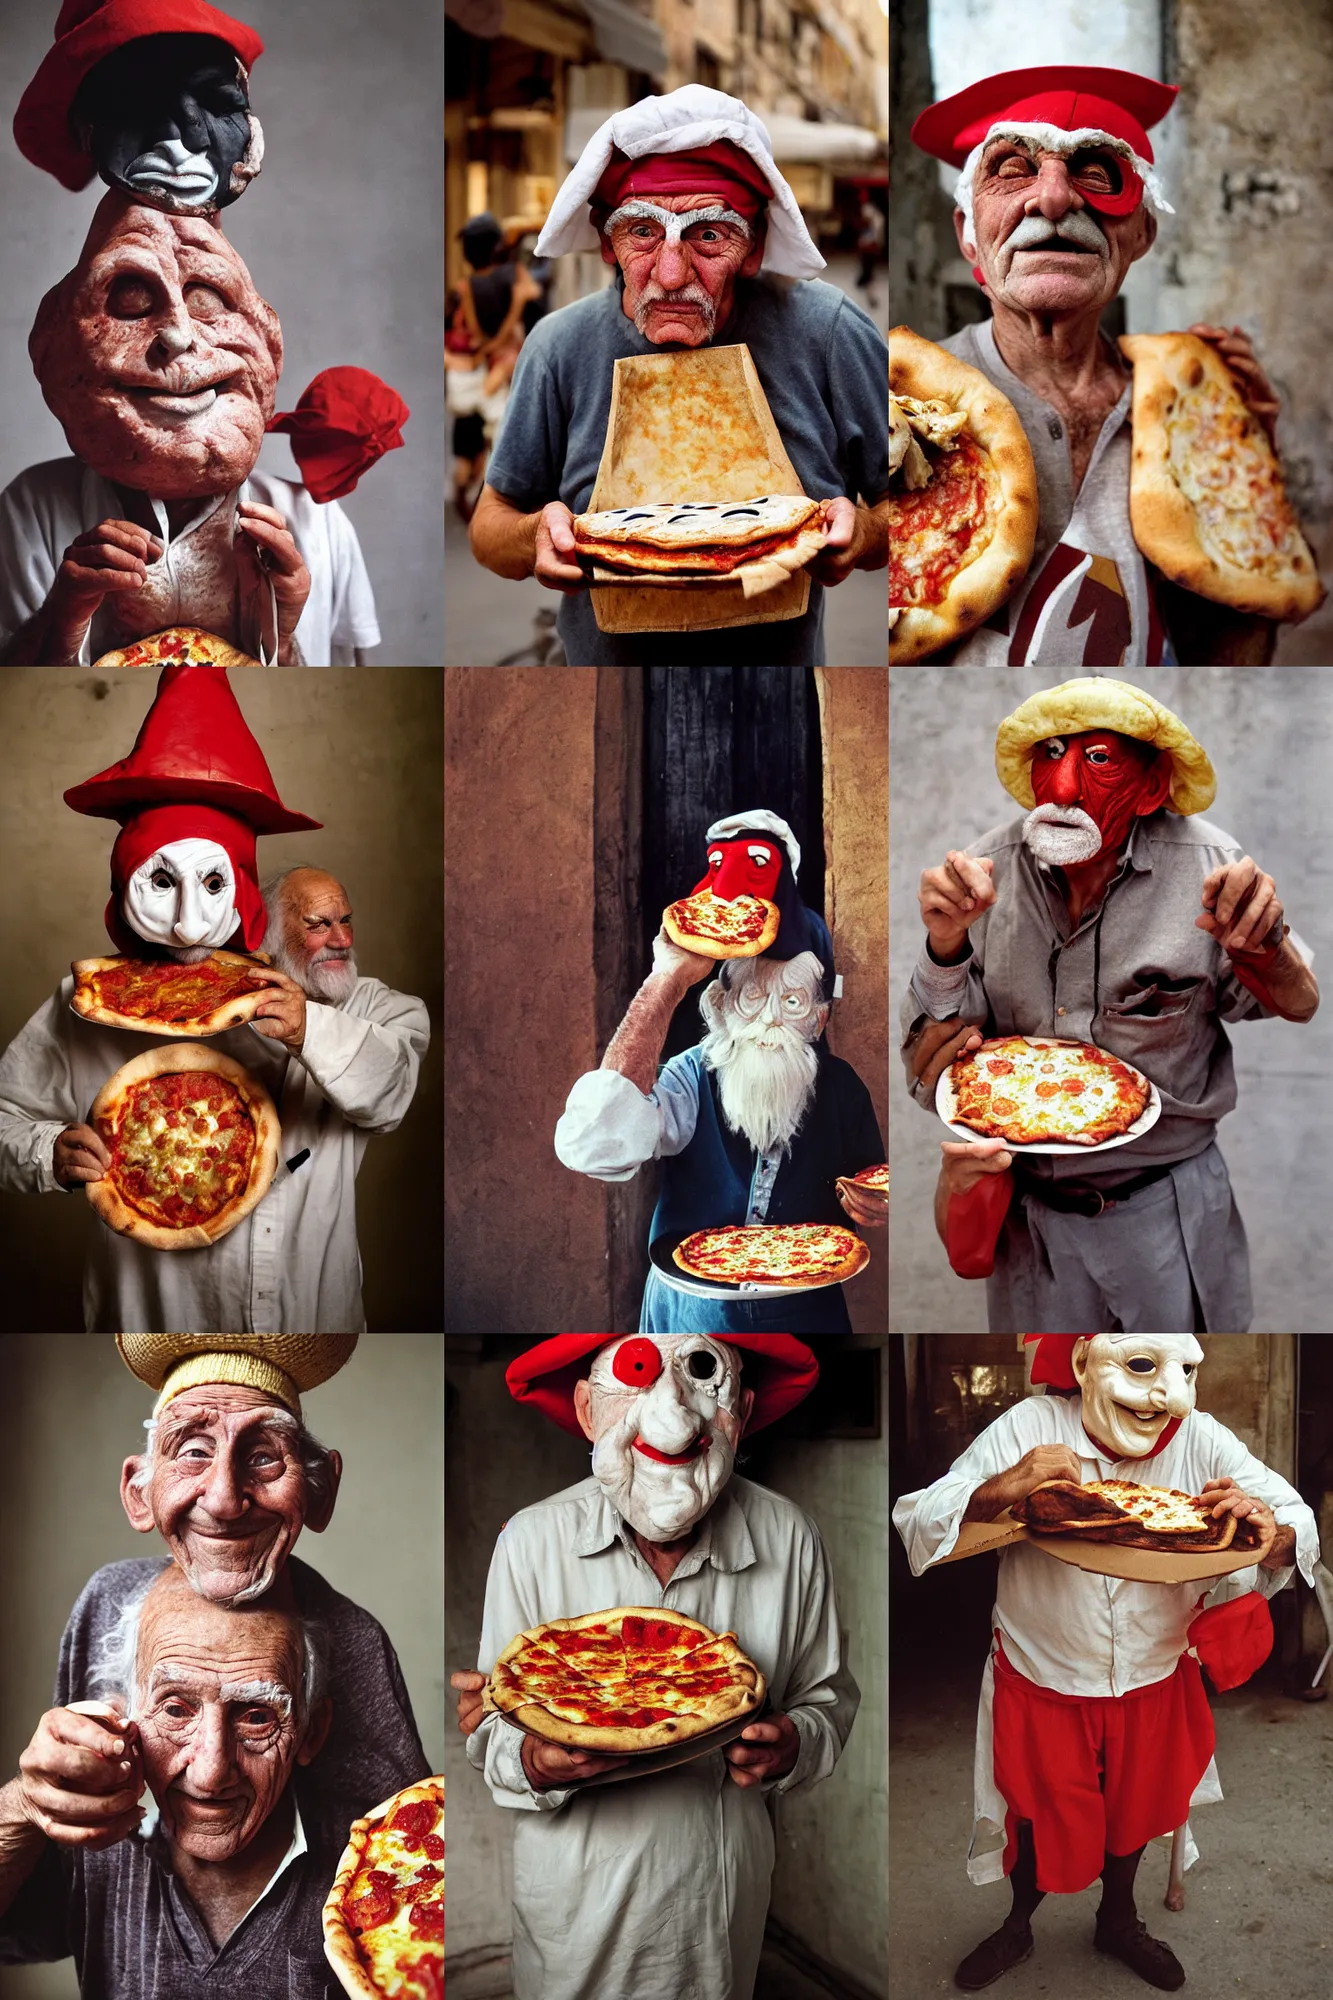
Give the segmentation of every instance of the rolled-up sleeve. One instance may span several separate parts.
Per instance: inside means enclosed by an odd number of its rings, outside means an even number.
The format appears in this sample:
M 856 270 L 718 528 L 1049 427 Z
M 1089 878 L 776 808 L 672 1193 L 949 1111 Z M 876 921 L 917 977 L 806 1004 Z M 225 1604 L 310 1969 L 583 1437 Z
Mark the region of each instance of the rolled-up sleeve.
M 970 1497 L 986 1481 L 1017 1464 L 1036 1444 L 1057 1441 L 1057 1433 L 1043 1408 L 1043 1398 L 1029 1398 L 1007 1410 L 981 1432 L 944 1475 L 927 1488 L 902 1496 L 893 1508 L 892 1519 L 906 1549 L 914 1576 L 953 1552 Z
M 376 981 L 363 1003 L 369 1010 L 365 1016 L 316 1002 L 307 1003 L 305 1036 L 299 1058 L 324 1093 L 351 1124 L 377 1134 L 392 1132 L 403 1121 L 415 1092 L 421 1059 L 429 1045 L 429 1016 L 422 1000 L 396 992 Z
M 627 1182 L 647 1160 L 680 1153 L 694 1134 L 698 1111 L 697 1087 L 692 1072 L 667 1064 L 652 1093 L 645 1095 L 627 1077 L 613 1069 L 599 1069 L 577 1079 L 554 1131 L 556 1157 L 569 1169 L 609 1182 Z

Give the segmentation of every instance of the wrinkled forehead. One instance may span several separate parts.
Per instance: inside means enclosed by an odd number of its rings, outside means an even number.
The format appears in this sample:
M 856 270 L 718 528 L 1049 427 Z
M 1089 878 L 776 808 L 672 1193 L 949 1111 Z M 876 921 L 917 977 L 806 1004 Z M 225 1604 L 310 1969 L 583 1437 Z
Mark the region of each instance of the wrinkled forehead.
M 588 1376 L 594 1388 L 618 1394 L 635 1393 L 651 1388 L 659 1374 L 672 1370 L 700 1386 L 723 1391 L 739 1380 L 740 1360 L 735 1350 L 722 1341 L 699 1335 L 661 1335 L 648 1337 L 630 1336 L 612 1341 L 597 1352 Z M 649 1347 L 657 1349 L 660 1365 L 651 1380 L 635 1378 L 642 1372 L 633 1366 L 637 1350 Z M 617 1374 L 617 1356 L 621 1357 L 621 1372 Z
M 239 255 L 221 232 L 201 217 L 168 214 L 137 205 L 129 208 L 95 250 L 86 250 L 78 266 L 85 290 L 97 290 L 117 277 L 134 274 L 155 277 L 170 288 L 194 281 L 224 287 L 231 298 L 249 299 L 254 289 Z
M 1194 1336 L 1097 1335 L 1092 1338 L 1087 1355 L 1088 1364 L 1112 1366 L 1138 1373 L 1147 1372 L 1132 1365 L 1137 1361 L 1149 1360 L 1159 1369 L 1173 1363 L 1197 1366 L 1205 1359 L 1203 1348 Z
M 187 1391 L 172 1401 L 159 1421 L 159 1438 L 164 1452 L 187 1435 L 205 1435 L 215 1438 L 232 1438 L 256 1429 L 291 1434 L 296 1421 L 290 1412 L 272 1403 L 256 1390 L 245 1391 L 256 1400 L 242 1404 L 224 1399 L 206 1390 L 193 1395 Z
M 799 992 L 812 1000 L 819 996 L 823 971 L 818 960 L 812 952 L 802 952 L 790 960 L 775 959 L 769 956 L 727 961 L 728 974 L 727 985 L 732 993 L 747 989 L 761 994 Z

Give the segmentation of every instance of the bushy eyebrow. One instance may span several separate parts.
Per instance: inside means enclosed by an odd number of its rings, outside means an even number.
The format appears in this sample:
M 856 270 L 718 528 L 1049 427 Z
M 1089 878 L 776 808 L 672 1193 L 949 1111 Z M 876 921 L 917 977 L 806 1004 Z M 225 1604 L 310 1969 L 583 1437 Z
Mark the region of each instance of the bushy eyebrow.
M 245 1682 L 223 1682 L 218 1685 L 218 1699 L 223 1702 L 244 1705 L 260 1703 L 271 1705 L 289 1715 L 293 1707 L 293 1696 L 290 1690 L 274 1680 L 253 1680 Z M 149 1687 L 155 1693 L 168 1694 L 174 1691 L 194 1695 L 213 1685 L 212 1681 L 202 1682 L 191 1672 L 176 1664 L 165 1662 L 155 1666 L 149 1674 Z
M 171 1450 L 189 1435 L 209 1433 L 221 1420 L 221 1414 L 217 1409 L 209 1410 L 205 1409 L 179 1419 L 172 1425 L 169 1419 L 163 1421 L 162 1444 L 164 1450 Z M 285 1413 L 259 1409 L 245 1414 L 237 1434 L 240 1438 L 256 1428 L 266 1428 L 281 1440 L 285 1430 L 281 1419 Z

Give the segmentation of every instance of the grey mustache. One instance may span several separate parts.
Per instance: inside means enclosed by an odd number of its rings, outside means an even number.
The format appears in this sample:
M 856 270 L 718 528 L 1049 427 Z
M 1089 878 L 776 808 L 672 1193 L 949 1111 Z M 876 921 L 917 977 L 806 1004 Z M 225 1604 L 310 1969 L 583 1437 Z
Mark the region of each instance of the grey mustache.
M 1073 212 L 1056 224 L 1041 216 L 1025 216 L 1006 239 L 1005 247 L 1010 253 L 1064 242 L 1104 255 L 1108 249 L 1107 238 L 1098 225 L 1082 212 Z

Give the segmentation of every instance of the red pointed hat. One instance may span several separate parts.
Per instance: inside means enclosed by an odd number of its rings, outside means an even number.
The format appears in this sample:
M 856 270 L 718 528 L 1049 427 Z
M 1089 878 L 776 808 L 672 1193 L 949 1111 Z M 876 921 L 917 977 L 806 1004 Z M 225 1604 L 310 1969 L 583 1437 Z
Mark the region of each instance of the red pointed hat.
M 56 22 L 55 40 L 22 97 L 14 121 L 14 138 L 23 155 L 74 192 L 91 182 L 96 170 L 91 156 L 79 147 L 71 128 L 71 112 L 80 85 L 98 63 L 125 44 L 149 36 L 171 33 L 203 34 L 225 42 L 248 72 L 263 51 L 264 43 L 252 29 L 202 0 L 64 0 Z
M 287 808 L 282 802 L 262 752 L 241 711 L 224 668 L 166 665 L 154 700 L 129 755 L 63 795 L 66 803 L 77 812 L 126 822 L 148 806 L 191 804 L 215 807 L 245 822 L 256 833 L 281 833 L 319 829 L 322 822 Z
M 1092 127 L 1124 141 L 1150 165 L 1155 160 L 1147 130 L 1165 118 L 1179 90 L 1131 72 L 1095 66 L 1058 64 L 1009 71 L 984 78 L 927 108 L 917 118 L 911 130 L 912 141 L 926 153 L 959 168 L 996 123 L 1047 123 L 1069 132 Z
M 574 1408 L 574 1387 L 587 1373 L 586 1363 L 596 1351 L 619 1336 L 604 1334 L 568 1334 L 551 1337 L 520 1355 L 506 1370 L 506 1381 L 515 1400 L 533 1404 L 572 1435 L 583 1437 Z M 808 1395 L 819 1379 L 819 1364 L 810 1346 L 793 1336 L 730 1334 L 716 1336 L 726 1345 L 743 1350 L 746 1357 L 746 1385 L 755 1391 L 755 1404 L 746 1435 L 775 1422 Z

